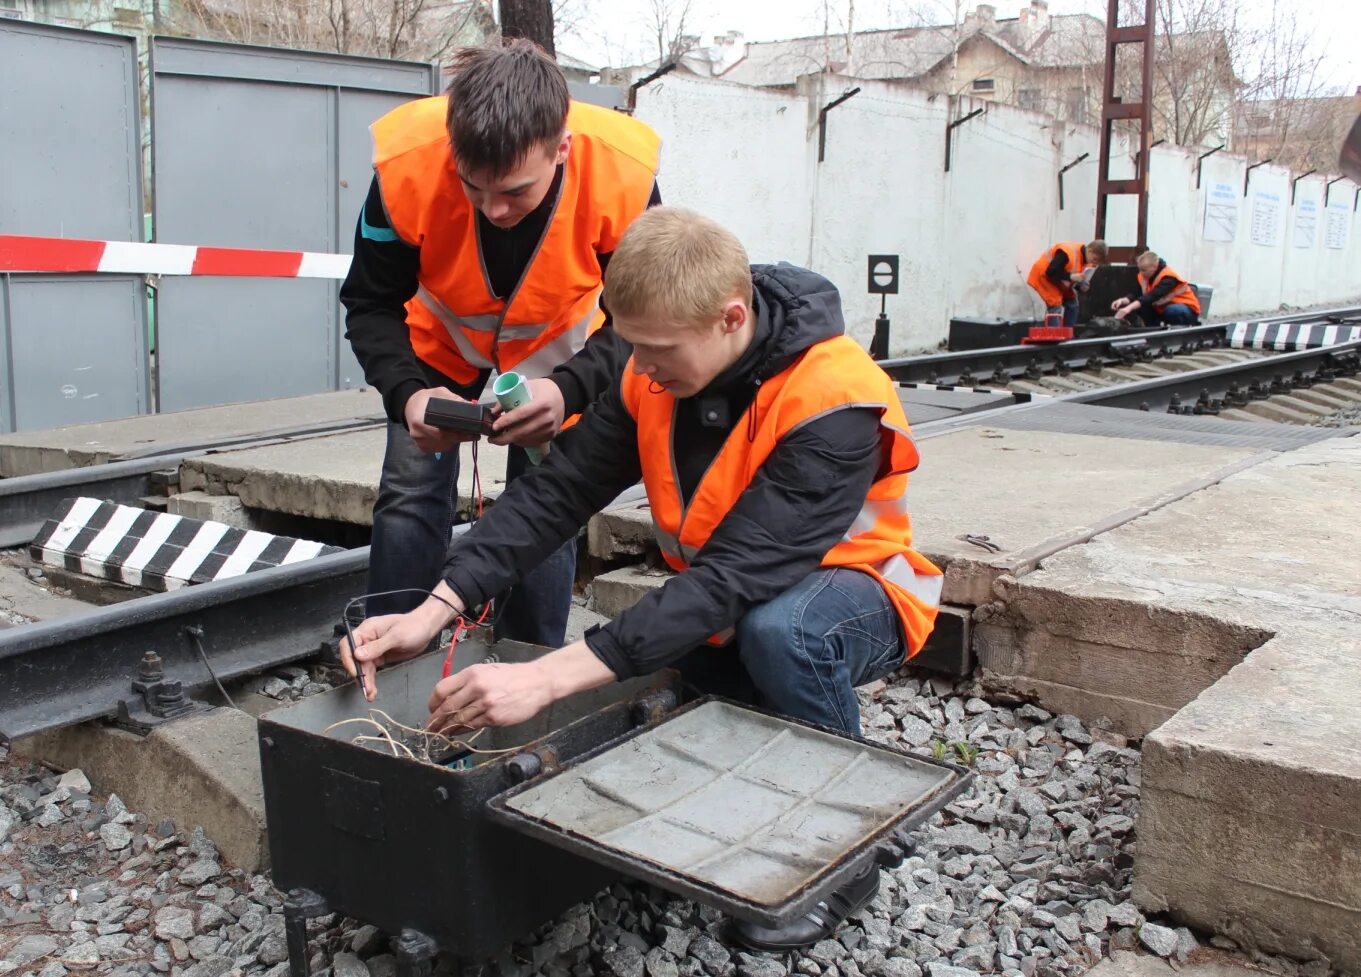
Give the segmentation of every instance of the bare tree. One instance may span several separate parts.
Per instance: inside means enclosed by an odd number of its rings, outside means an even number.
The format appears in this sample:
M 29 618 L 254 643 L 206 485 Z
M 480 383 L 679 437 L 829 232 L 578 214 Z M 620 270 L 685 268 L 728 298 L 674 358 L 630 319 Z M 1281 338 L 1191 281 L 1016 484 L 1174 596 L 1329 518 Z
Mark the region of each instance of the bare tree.
M 554 12 L 551 0 L 499 0 L 501 28 L 503 37 L 524 37 L 536 43 L 551 55 L 556 56 L 554 41 Z
M 179 0 L 168 17 L 168 32 L 211 39 L 299 49 L 425 61 L 442 59 L 453 47 L 482 42 L 493 27 L 488 0 L 453 2 L 446 0 Z
M 694 48 L 695 39 L 686 33 L 687 22 L 691 15 L 692 0 L 648 0 L 646 24 L 650 38 L 655 41 L 659 65 L 675 61 Z

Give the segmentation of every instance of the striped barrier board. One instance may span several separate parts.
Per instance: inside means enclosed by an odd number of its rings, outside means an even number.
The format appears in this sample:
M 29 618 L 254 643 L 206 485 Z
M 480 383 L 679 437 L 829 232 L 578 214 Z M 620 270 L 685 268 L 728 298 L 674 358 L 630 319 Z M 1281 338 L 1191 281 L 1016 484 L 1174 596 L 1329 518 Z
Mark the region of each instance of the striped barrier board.
M 29 547 L 31 557 L 42 564 L 153 591 L 173 591 L 185 586 L 233 577 L 261 569 L 297 563 L 319 555 L 342 551 L 338 547 L 250 530 L 83 497 L 63 500 L 61 514 L 47 522 Z
M 1289 323 L 1237 322 L 1229 330 L 1230 345 L 1235 348 L 1292 351 L 1320 348 L 1361 339 L 1361 325 L 1340 325 L 1321 323 Z
M 352 258 L 346 254 L 112 241 L 0 234 L 0 272 L 144 274 L 148 275 L 310 278 L 344 280 Z

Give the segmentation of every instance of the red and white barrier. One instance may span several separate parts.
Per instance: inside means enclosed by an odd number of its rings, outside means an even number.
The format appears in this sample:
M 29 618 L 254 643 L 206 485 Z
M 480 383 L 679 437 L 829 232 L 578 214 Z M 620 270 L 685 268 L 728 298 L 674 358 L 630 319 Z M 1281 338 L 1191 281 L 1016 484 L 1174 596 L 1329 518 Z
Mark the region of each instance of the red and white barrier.
M 0 234 L 0 272 L 85 273 L 89 272 L 156 275 L 302 278 L 344 280 L 351 262 L 351 255 L 295 251 L 211 247 L 10 235 Z

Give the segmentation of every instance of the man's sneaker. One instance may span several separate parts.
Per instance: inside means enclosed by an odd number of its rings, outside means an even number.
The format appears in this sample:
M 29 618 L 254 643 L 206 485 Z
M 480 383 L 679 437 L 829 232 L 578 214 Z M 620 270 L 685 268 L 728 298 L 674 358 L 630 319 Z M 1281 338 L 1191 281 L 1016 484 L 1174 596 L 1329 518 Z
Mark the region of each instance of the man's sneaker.
M 879 888 L 880 866 L 872 863 L 868 868 L 826 899 L 817 903 L 812 911 L 781 927 L 767 927 L 745 921 L 733 921 L 730 931 L 733 939 L 749 948 L 763 951 L 780 952 L 811 946 L 831 936 L 847 918 L 859 911 L 873 899 Z

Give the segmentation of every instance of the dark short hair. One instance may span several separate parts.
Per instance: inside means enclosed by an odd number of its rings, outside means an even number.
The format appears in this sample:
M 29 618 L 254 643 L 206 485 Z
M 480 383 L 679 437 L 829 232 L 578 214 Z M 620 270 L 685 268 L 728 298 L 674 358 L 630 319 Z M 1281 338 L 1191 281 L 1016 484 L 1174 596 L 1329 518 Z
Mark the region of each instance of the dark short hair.
M 453 56 L 453 76 L 447 91 L 449 102 L 447 126 L 454 152 L 465 169 L 501 175 L 521 165 L 535 147 L 556 143 L 564 130 L 570 98 L 565 78 L 555 61 L 538 46 L 520 37 L 496 45 L 461 49 Z

